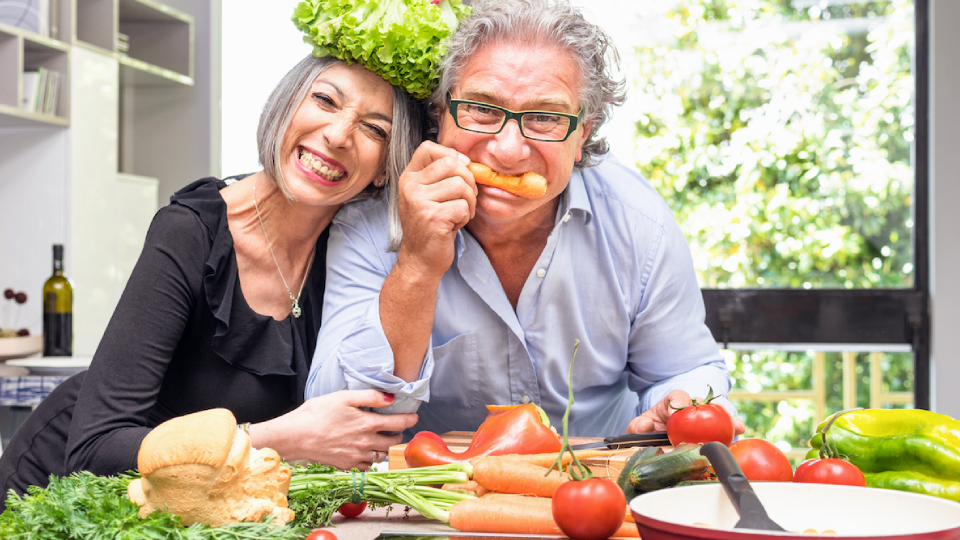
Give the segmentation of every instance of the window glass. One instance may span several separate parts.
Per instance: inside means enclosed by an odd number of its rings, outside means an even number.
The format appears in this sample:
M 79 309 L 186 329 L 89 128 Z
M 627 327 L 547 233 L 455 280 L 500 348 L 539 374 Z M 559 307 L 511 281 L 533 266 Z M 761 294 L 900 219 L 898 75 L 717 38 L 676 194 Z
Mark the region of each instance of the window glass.
M 690 243 L 701 285 L 706 288 L 788 287 L 793 288 L 909 288 L 913 285 L 912 196 L 914 173 L 911 161 L 914 120 L 914 78 L 910 68 L 914 37 L 913 3 L 907 0 L 665 0 L 643 3 L 637 48 L 624 52 L 636 61 L 628 74 L 634 87 L 632 105 L 637 136 L 634 162 L 668 202 Z

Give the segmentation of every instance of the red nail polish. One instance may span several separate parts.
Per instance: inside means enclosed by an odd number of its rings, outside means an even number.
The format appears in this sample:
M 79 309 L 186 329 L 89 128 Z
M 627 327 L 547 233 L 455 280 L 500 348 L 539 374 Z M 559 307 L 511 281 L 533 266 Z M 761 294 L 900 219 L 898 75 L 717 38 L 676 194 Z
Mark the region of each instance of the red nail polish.
M 383 392 L 384 397 L 387 402 L 389 403 L 394 401 L 395 397 L 392 393 Z

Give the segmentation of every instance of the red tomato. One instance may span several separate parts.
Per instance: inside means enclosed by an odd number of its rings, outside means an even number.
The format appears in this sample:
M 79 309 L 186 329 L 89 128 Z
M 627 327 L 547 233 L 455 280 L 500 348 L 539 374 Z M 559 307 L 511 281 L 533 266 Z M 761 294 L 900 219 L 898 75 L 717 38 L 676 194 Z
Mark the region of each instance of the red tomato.
M 554 520 L 562 531 L 573 540 L 605 540 L 616 532 L 623 523 L 626 509 L 626 500 L 623 492 L 616 483 L 609 479 L 593 477 L 582 481 L 569 481 L 561 484 L 554 494 L 552 501 L 552 512 Z
M 322 529 L 316 529 L 309 534 L 304 540 L 338 540 L 337 536 L 333 533 L 328 530 Z
M 789 460 L 783 452 L 770 442 L 760 438 L 745 438 L 733 443 L 729 448 L 747 479 L 751 481 L 791 481 L 793 477 L 793 470 Z
M 344 503 L 338 508 L 338 512 L 345 517 L 352 518 L 359 516 L 363 512 L 367 505 L 366 500 L 359 503 L 352 503 L 350 502 Z
M 711 403 L 713 396 L 711 389 L 706 400 L 699 403 L 694 399 L 691 405 L 675 411 L 668 420 L 666 427 L 667 435 L 671 444 L 675 447 L 682 443 L 703 443 L 715 441 L 729 446 L 734 440 L 734 425 L 732 416 L 722 405 Z
M 835 458 L 819 458 L 805 461 L 798 466 L 794 475 L 793 481 L 800 483 L 818 483 L 860 486 L 866 486 L 864 474 L 853 464 L 843 459 Z

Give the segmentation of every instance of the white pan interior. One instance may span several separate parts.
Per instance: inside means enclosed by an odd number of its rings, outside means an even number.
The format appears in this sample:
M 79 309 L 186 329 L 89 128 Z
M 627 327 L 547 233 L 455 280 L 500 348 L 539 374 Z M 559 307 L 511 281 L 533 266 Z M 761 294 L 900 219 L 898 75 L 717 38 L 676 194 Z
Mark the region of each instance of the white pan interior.
M 878 537 L 927 533 L 960 527 L 960 503 L 930 496 L 885 489 L 819 484 L 779 482 L 755 482 L 751 484 L 770 517 L 788 531 L 800 533 L 811 528 L 819 533 L 832 531 L 841 536 Z M 638 496 L 630 501 L 630 508 L 637 514 L 673 524 L 705 526 L 722 529 L 733 529 L 739 517 L 726 495 L 721 485 L 717 483 L 664 489 Z M 762 534 L 779 534 L 764 530 Z

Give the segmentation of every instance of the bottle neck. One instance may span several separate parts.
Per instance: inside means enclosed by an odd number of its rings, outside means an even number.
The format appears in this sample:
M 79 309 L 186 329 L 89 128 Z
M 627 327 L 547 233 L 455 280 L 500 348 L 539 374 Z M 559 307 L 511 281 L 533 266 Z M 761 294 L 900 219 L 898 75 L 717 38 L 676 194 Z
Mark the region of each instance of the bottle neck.
M 53 276 L 63 276 L 63 246 L 58 244 L 53 246 Z

